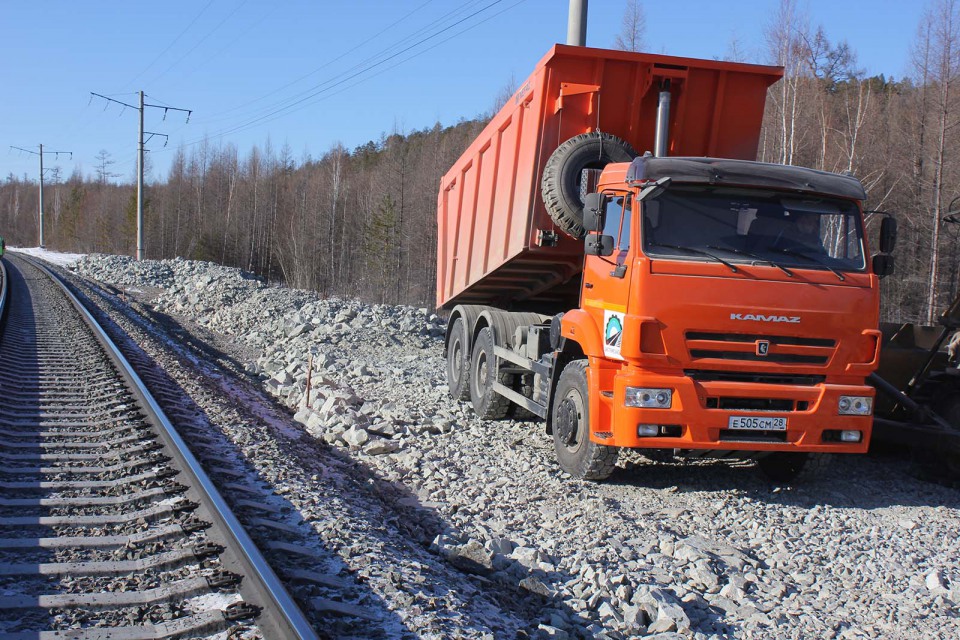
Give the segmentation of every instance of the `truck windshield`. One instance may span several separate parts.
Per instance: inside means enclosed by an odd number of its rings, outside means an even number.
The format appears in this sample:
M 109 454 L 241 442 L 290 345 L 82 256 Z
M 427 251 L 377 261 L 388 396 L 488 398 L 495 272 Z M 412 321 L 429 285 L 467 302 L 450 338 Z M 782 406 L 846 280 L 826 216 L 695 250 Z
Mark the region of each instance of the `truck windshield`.
M 827 197 L 796 196 L 755 189 L 692 187 L 678 185 L 669 189 L 660 196 L 643 202 L 642 247 L 648 256 L 693 260 L 714 260 L 703 254 L 705 250 L 733 263 L 767 263 L 779 268 L 818 269 L 834 271 L 859 271 L 865 269 L 864 248 L 858 208 L 853 202 Z

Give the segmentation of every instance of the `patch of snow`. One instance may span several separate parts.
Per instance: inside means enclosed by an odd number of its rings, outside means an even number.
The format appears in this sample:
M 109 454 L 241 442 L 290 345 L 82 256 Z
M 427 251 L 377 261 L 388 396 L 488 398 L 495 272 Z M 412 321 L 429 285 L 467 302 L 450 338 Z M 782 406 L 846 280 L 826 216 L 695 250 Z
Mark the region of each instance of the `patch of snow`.
M 236 593 L 212 593 L 201 595 L 190 599 L 185 602 L 186 609 L 196 612 L 201 612 L 211 610 L 224 610 L 229 605 L 242 600 L 240 594 Z
M 63 253 L 40 248 L 38 247 L 20 247 L 8 246 L 7 250 L 16 252 L 36 257 L 50 263 L 65 267 L 73 267 L 75 264 L 87 254 Z

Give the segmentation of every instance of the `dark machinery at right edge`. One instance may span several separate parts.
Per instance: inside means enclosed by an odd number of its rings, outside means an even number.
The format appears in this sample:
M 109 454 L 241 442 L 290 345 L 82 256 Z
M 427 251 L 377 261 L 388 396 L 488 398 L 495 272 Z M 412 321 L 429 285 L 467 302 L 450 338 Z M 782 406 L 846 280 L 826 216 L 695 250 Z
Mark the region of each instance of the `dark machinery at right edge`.
M 938 473 L 947 473 L 954 479 L 960 479 L 960 291 L 939 319 L 939 326 L 928 326 L 909 323 L 880 323 L 883 339 L 879 369 L 867 379 L 877 390 L 874 425 L 874 441 L 906 446 L 926 461 L 935 461 Z M 960 224 L 960 211 L 953 211 L 942 219 L 947 223 Z

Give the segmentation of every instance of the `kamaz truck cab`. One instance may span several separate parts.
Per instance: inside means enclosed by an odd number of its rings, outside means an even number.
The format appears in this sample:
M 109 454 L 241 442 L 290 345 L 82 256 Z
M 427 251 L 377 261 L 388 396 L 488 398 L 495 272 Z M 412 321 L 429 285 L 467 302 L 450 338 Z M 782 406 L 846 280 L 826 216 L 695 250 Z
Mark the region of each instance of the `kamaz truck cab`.
M 874 391 L 864 380 L 878 365 L 879 275 L 867 259 L 861 208 L 866 192 L 854 177 L 795 167 L 737 160 L 646 156 L 604 168 L 596 193 L 587 197 L 583 223 L 587 230 L 580 308 L 562 315 L 561 335 L 581 345 L 595 375 L 588 376 L 589 426 L 584 431 L 574 411 L 564 410 L 566 386 L 556 389 L 552 426 L 559 450 L 580 468 L 591 468 L 590 458 L 605 455 L 598 447 L 643 447 L 721 452 L 812 453 L 866 452 L 869 442 Z M 799 467 L 806 456 L 764 456 L 760 462 L 770 469 Z M 883 255 L 876 268 L 886 273 L 889 263 Z

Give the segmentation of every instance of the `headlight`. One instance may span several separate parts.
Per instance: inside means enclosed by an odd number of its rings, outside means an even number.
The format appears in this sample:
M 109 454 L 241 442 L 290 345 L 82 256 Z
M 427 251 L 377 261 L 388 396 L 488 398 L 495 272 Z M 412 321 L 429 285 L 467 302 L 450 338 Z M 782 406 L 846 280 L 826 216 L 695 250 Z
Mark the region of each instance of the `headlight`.
M 629 407 L 646 408 L 670 408 L 672 405 L 672 389 L 647 388 L 627 387 L 625 391 L 625 406 Z
M 849 415 L 868 416 L 872 414 L 872 410 L 873 398 L 869 397 L 853 396 L 840 396 L 838 403 L 839 415 Z

